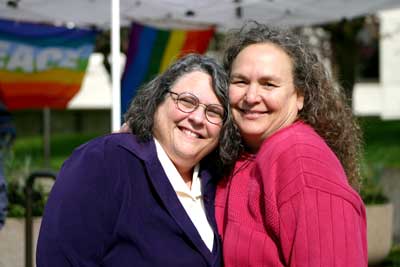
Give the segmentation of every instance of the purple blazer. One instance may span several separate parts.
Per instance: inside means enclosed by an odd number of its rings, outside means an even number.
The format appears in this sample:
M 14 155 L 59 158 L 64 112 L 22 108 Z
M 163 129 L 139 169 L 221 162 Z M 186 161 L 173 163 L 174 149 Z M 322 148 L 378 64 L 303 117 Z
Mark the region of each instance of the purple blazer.
M 221 247 L 214 217 L 215 181 L 210 173 L 201 165 L 201 180 L 207 217 L 214 230 L 215 237 L 213 252 L 209 251 L 178 199 L 157 157 L 154 141 L 139 143 L 133 134 L 113 134 L 95 139 L 77 148 L 72 155 L 63 165 L 53 187 L 46 206 L 40 231 L 37 249 L 37 267 L 63 267 L 67 266 L 86 267 L 102 266 L 106 267 L 159 266 L 221 266 Z

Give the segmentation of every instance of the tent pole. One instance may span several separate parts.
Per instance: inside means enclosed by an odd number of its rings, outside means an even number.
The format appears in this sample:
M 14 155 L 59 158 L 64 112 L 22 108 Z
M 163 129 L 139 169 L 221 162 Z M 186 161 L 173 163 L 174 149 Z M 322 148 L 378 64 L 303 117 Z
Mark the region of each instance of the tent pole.
M 119 129 L 121 125 L 121 103 L 120 99 L 121 91 L 120 93 L 121 88 L 120 79 L 121 72 L 120 45 L 120 4 L 119 0 L 112 0 L 111 16 L 112 20 L 111 31 L 111 62 L 112 70 L 111 68 L 112 94 L 112 113 L 111 128 L 113 132 Z

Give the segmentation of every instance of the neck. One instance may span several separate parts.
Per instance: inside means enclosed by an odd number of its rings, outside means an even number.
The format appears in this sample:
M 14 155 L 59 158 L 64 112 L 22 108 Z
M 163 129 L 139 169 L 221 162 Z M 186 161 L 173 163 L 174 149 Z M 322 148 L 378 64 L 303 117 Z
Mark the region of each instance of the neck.
M 192 184 L 193 171 L 193 167 L 191 168 L 185 168 L 179 167 L 175 165 L 179 173 L 186 184 L 190 189 Z
M 258 151 L 262 143 L 258 142 L 253 142 L 253 140 L 249 141 L 246 141 L 245 139 L 245 151 L 246 151 L 251 154 L 256 154 Z

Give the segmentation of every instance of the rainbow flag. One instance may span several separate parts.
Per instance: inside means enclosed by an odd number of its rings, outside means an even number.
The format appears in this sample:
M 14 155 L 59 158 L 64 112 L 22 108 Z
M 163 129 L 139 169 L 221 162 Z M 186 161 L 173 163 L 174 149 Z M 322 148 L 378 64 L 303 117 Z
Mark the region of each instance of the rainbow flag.
M 165 30 L 143 25 L 137 23 L 133 23 L 131 29 L 126 63 L 122 79 L 121 92 L 121 113 L 124 114 L 127 110 L 131 101 L 137 90 L 142 84 L 152 79 L 159 73 L 163 71 L 176 59 L 188 53 L 204 53 L 207 49 L 210 41 L 214 34 L 214 28 L 209 28 L 202 30 L 182 30 L 178 29 L 170 30 Z
M 95 30 L 77 29 L 47 25 L 0 20 L 0 97 L 9 110 L 47 107 L 54 108 L 65 108 L 70 99 L 79 91 L 83 79 L 90 55 L 93 51 L 96 34 Z

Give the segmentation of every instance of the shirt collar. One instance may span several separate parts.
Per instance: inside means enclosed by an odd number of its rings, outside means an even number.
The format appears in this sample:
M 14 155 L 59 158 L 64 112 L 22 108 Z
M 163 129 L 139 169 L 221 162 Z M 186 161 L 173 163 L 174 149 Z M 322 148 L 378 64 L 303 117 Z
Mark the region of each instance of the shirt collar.
M 173 188 L 177 193 L 181 194 L 185 194 L 194 199 L 198 198 L 202 196 L 201 189 L 201 183 L 199 175 L 199 164 L 195 165 L 192 177 L 192 185 L 190 189 L 184 181 L 182 177 L 177 170 L 175 166 L 164 150 L 161 145 L 155 137 L 154 139 L 156 147 L 157 156 Z

